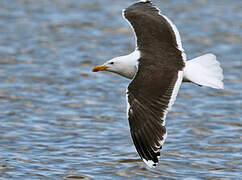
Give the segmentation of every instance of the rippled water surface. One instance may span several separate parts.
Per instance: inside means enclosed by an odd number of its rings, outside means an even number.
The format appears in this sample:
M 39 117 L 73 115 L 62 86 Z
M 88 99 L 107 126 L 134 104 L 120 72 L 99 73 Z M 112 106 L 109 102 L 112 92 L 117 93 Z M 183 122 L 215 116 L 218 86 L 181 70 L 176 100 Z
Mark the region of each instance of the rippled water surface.
M 163 148 L 159 166 L 154 169 L 149 169 L 139 159 L 131 140 L 126 114 L 125 90 L 129 81 L 116 75 L 108 73 L 91 73 L 92 67 L 113 57 L 129 53 L 134 49 L 134 38 L 131 30 L 126 22 L 121 18 L 121 10 L 136 1 L 104 0 L 0 0 L 0 149 L 0 180 L 17 179 L 155 179 L 241 179 L 242 171 L 242 70 L 242 0 L 230 0 L 154 0 L 164 13 L 174 21 L 180 31 L 185 49 L 189 58 L 210 52 L 215 53 L 220 61 L 224 70 L 225 80 L 225 90 L 217 90 L 195 86 L 191 84 L 183 84 L 176 102 L 167 118 L 168 138 Z

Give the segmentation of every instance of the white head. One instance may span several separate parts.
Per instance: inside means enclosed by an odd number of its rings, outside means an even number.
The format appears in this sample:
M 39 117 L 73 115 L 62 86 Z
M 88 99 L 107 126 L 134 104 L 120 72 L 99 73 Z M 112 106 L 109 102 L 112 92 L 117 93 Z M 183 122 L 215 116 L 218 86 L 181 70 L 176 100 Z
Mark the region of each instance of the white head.
M 127 78 L 132 79 L 134 76 L 137 70 L 137 67 L 139 56 L 140 58 L 139 51 L 135 51 L 129 55 L 117 57 L 110 60 L 106 62 L 102 65 L 99 65 L 93 68 L 93 72 L 103 71 L 107 71 L 116 73 Z

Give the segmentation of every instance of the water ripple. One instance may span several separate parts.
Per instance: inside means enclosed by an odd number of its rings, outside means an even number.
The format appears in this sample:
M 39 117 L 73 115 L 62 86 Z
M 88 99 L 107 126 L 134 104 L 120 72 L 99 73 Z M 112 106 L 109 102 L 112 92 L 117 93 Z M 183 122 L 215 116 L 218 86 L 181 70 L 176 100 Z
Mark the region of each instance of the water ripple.
M 225 90 L 220 91 L 207 88 L 202 88 L 189 84 L 183 84 L 175 105 L 167 117 L 168 138 L 162 150 L 159 166 L 155 169 L 150 169 L 139 159 L 132 142 L 126 117 L 126 108 L 125 91 L 128 81 L 118 76 L 107 73 L 91 73 L 92 67 L 113 57 L 131 52 L 134 47 L 134 38 L 131 30 L 121 16 L 121 10 L 131 4 L 133 1 L 67 0 L 52 1 L 44 0 L 23 0 L 13 1 L 1 0 L 0 5 L 0 116 L 0 179 L 82 179 L 86 180 L 93 179 L 197 179 L 220 180 L 240 179 L 242 170 L 242 117 L 242 107 L 241 98 L 242 81 L 241 48 L 242 36 L 241 11 L 242 3 L 238 1 L 224 1 L 192 0 L 184 1 L 153 0 L 155 4 L 162 8 L 162 12 L 172 19 L 178 27 L 189 59 L 204 53 L 212 52 L 216 54 L 224 70 L 225 80 Z

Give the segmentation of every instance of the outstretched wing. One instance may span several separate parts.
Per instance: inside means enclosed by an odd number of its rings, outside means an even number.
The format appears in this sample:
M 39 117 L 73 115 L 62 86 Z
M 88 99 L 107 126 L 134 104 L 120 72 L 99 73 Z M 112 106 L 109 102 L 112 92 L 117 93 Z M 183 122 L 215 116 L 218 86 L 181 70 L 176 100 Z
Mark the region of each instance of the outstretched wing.
M 140 51 L 140 55 L 137 73 L 131 83 L 129 84 L 127 94 L 127 99 L 129 107 L 128 112 L 128 118 L 130 126 L 131 134 L 133 141 L 138 152 L 142 159 L 150 166 L 156 166 L 158 162 L 158 157 L 166 136 L 165 120 L 168 109 L 171 107 L 175 100 L 182 81 L 184 64 L 185 59 L 182 50 L 179 33 L 177 31 L 168 19 L 160 14 L 158 9 L 149 1 L 137 3 L 124 10 L 124 16 L 131 24 L 136 35 L 137 43 L 137 50 Z
M 162 15 L 157 7 L 153 5 L 151 1 L 147 0 L 147 1 L 136 3 L 127 8 L 123 10 L 123 16 L 128 22 L 134 30 L 136 37 L 136 44 L 139 49 L 149 48 L 153 48 L 157 47 L 157 44 L 161 45 L 162 44 L 168 46 L 173 46 L 183 52 L 183 50 L 180 35 L 176 27 L 166 16 Z M 183 60 L 186 60 L 185 54 L 183 54 Z

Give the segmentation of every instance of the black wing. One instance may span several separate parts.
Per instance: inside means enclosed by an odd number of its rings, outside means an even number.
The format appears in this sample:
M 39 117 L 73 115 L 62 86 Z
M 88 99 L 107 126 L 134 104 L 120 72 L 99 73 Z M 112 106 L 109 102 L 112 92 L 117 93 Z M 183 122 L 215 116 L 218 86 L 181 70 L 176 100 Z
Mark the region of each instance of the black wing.
M 125 19 L 127 19 L 133 28 L 135 32 L 137 41 L 137 45 L 139 49 L 146 49 L 157 48 L 157 46 L 175 47 L 182 51 L 181 42 L 180 36 L 178 31 L 174 24 L 166 17 L 165 16 L 160 14 L 160 10 L 149 1 L 145 2 L 142 2 L 136 3 L 125 9 L 124 8 L 123 15 Z
M 158 157 L 166 136 L 165 120 L 167 111 L 171 106 L 175 100 L 182 80 L 182 72 L 184 65 L 184 60 L 182 56 L 182 52 L 179 50 L 175 32 L 169 22 L 164 17 L 159 14 L 159 10 L 150 3 L 152 2 L 139 2 L 124 10 L 124 16 L 132 25 L 137 37 L 137 47 L 141 55 L 139 62 L 137 74 L 129 85 L 127 95 L 129 105 L 128 116 L 131 132 L 132 139 L 139 154 L 144 161 L 150 166 L 155 166 L 158 162 Z

